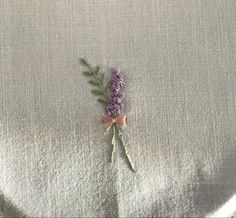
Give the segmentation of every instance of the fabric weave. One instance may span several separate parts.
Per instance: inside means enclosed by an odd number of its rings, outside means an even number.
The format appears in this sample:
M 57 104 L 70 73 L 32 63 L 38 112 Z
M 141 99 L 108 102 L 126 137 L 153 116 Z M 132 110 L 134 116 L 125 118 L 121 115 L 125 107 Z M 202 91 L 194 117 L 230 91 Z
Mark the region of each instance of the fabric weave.
M 54 217 L 144 217 L 153 216 L 184 217 L 202 217 L 215 211 L 236 194 L 236 36 L 236 1 L 231 0 L 73 0 L 0 0 L 0 7 L 0 209 L 3 216 Z M 125 72 L 125 113 L 128 117 L 126 130 L 128 150 L 138 172 L 134 173 L 129 170 L 122 149 L 115 153 L 113 165 L 108 162 L 111 151 L 111 135 L 105 135 L 101 118 L 104 114 L 103 108 L 98 105 L 89 91 L 90 90 L 82 75 L 83 70 L 79 63 L 79 57 L 86 57 L 93 63 L 101 63 L 102 70 L 109 75 L 109 67 L 118 66 Z

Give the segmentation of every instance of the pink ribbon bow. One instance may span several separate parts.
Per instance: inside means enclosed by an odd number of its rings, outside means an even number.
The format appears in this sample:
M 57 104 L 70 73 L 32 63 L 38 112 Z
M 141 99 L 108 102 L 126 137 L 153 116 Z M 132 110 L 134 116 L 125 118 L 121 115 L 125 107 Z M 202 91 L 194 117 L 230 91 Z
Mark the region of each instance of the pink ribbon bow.
M 126 126 L 126 115 L 122 115 L 115 117 L 111 117 L 106 115 L 106 116 L 103 117 L 103 122 L 106 128 L 107 129 L 108 129 L 115 123 L 116 123 L 118 127 L 123 128 Z

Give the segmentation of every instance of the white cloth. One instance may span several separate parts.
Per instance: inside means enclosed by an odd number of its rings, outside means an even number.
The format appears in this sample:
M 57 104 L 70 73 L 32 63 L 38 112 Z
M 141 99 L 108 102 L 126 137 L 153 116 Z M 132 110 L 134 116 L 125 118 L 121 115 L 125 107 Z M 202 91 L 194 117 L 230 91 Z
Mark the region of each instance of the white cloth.
M 16 214 L 39 217 L 89 217 L 106 216 L 110 217 L 167 216 L 173 217 L 194 216 L 202 217 L 215 212 L 225 203 L 236 194 L 236 25 L 236 1 L 232 0 L 147 0 L 0 0 L 0 172 L 1 208 L 2 216 L 15 216 Z M 91 94 L 89 85 L 82 75 L 83 70 L 78 61 L 79 57 L 86 57 L 91 63 L 100 64 L 106 75 L 110 76 L 109 67 L 118 66 L 126 73 L 126 114 L 128 118 L 128 126 L 126 130 L 129 153 L 138 171 L 136 175 L 129 170 L 121 149 L 116 152 L 114 165 L 109 164 L 109 157 L 111 150 L 110 135 L 104 135 L 104 128 L 101 122 L 103 110 Z

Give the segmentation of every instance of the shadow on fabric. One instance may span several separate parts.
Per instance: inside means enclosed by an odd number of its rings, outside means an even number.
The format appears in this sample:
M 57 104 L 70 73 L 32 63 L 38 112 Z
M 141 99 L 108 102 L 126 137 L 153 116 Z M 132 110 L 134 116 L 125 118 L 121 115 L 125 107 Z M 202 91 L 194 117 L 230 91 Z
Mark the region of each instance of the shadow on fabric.
M 27 217 L 22 210 L 21 210 L 14 205 L 10 200 L 5 197 L 4 196 L 1 192 L 0 194 L 0 217 Z

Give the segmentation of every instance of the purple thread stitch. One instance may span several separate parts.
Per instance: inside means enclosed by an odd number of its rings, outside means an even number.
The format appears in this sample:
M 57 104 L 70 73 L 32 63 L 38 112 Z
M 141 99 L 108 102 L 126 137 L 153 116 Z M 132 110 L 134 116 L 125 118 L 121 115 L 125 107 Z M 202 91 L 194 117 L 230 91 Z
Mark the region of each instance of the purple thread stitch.
M 108 105 L 107 105 L 105 110 L 107 115 L 110 116 L 115 116 L 113 117 L 120 115 L 124 107 L 123 99 L 124 101 L 124 96 L 120 93 L 125 84 L 124 81 L 123 74 L 119 71 L 121 70 L 117 69 L 113 68 L 112 71 L 111 87 L 109 96 L 108 101 Z

